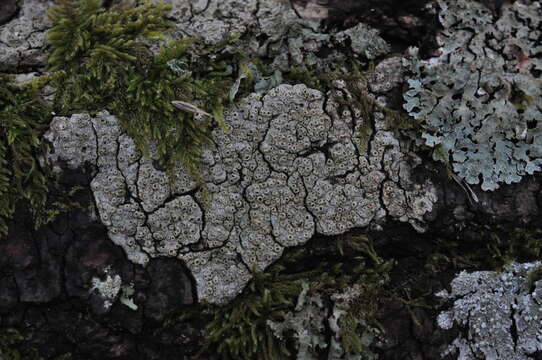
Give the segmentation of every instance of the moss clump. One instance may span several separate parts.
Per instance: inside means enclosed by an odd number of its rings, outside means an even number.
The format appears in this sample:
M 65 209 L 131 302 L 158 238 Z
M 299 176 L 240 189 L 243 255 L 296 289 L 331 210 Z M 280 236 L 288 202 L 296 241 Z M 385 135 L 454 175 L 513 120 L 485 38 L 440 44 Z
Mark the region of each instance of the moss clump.
M 12 217 L 17 205 L 22 201 L 28 201 L 31 212 L 38 224 L 42 222 L 48 193 L 47 174 L 40 164 L 39 158 L 43 153 L 43 146 L 40 139 L 51 117 L 51 109 L 38 95 L 39 83 L 35 82 L 22 86 L 15 84 L 12 77 L 5 75 L 0 75 L 0 237 L 7 234 L 7 220 Z
M 109 9 L 102 7 L 103 0 L 60 0 L 48 13 L 54 23 L 47 36 L 52 52 L 49 58 L 50 69 L 54 72 L 53 84 L 56 89 L 54 110 L 64 115 L 78 111 L 95 111 L 106 109 L 119 118 L 127 134 L 134 139 L 139 149 L 148 156 L 148 143 L 156 144 L 156 152 L 151 155 L 170 168 L 176 161 L 181 161 L 192 170 L 197 169 L 203 147 L 211 142 L 211 119 L 220 120 L 223 105 L 227 99 L 227 94 L 235 79 L 234 64 L 238 63 L 237 55 L 224 51 L 226 44 L 208 47 L 197 39 L 187 38 L 168 43 L 159 50 L 153 49 L 171 26 L 166 16 L 170 6 L 163 3 L 153 4 L 146 2 L 142 4 L 124 2 Z M 181 108 L 174 106 L 173 101 L 178 101 L 188 105 Z M 214 116 L 200 115 L 205 112 Z
M 296 353 L 296 339 L 288 337 L 279 340 L 269 326 L 270 322 L 281 323 L 296 306 L 301 293 L 305 291 L 307 296 L 318 293 L 329 299 L 331 295 L 358 283 L 366 287 L 357 301 L 361 304 L 375 303 L 368 310 L 355 308 L 351 316 L 374 315 L 374 309 L 378 300 L 383 284 L 380 280 L 390 271 L 391 264 L 380 259 L 375 253 L 367 237 L 353 237 L 341 242 L 341 248 L 321 244 L 289 250 L 278 263 L 270 267 L 266 272 L 254 274 L 253 278 L 242 294 L 223 307 L 209 306 L 195 310 L 194 315 L 201 319 L 201 314 L 207 314 L 210 318 L 204 335 L 206 343 L 200 354 L 218 354 L 221 359 L 291 359 Z M 352 321 L 340 335 L 345 342 L 345 348 L 350 351 L 361 350 L 362 345 L 353 340 L 357 335 L 359 322 Z
M 371 139 L 375 133 L 375 113 L 382 113 L 385 117 L 387 127 L 394 132 L 395 136 L 401 139 L 402 147 L 409 148 L 407 133 L 416 132 L 419 125 L 410 120 L 407 115 L 400 111 L 396 111 L 386 107 L 376 101 L 369 91 L 368 84 L 373 75 L 374 67 L 371 62 L 363 71 L 361 66 L 362 64 L 354 60 L 346 64 L 348 71 L 341 76 L 340 73 L 322 75 L 327 88 L 333 88 L 332 81 L 339 79 L 344 81 L 345 85 L 341 92 L 346 93 L 346 98 L 340 91 L 334 94 L 333 99 L 343 107 L 348 109 L 350 113 L 355 114 L 357 135 L 359 142 L 358 144 L 360 153 L 367 153 Z
M 439 272 L 451 266 L 457 270 L 480 270 L 501 271 L 507 266 L 513 263 L 520 263 L 533 262 L 539 260 L 542 253 L 542 229 L 534 227 L 530 228 L 524 228 L 518 227 L 513 224 L 505 224 L 489 228 L 478 228 L 473 226 L 469 231 L 475 231 L 480 233 L 479 242 L 456 241 L 444 238 L 435 237 L 432 241 L 435 246 L 435 250 L 428 258 L 426 268 L 428 272 Z
M 319 90 L 320 91 L 325 91 L 326 89 L 325 78 L 323 78 L 323 74 L 318 74 L 313 70 L 305 66 L 296 66 L 289 69 L 284 75 L 284 79 L 293 83 L 293 84 L 304 83 L 307 87 Z
M 254 358 L 267 359 L 286 359 L 290 352 L 286 343 L 282 343 L 272 334 L 272 330 L 267 326 L 266 321 L 270 319 L 279 320 L 283 318 L 286 310 L 295 306 L 295 300 L 301 290 L 300 276 L 285 275 L 274 273 L 255 274 L 253 279 L 241 297 L 234 300 L 224 308 L 216 309 L 214 315 L 205 332 L 206 344 L 205 351 L 218 354 L 224 359 L 250 359 Z
M 23 338 L 17 330 L 13 329 L 8 329 L 0 331 L 0 353 L 1 359 L 10 360 L 14 360 L 22 358 L 20 354 L 16 349 L 13 348 L 14 345 L 23 340 Z
M 378 329 L 383 332 L 382 326 L 376 319 L 377 312 L 382 302 L 390 298 L 390 292 L 385 287 L 389 281 L 389 274 L 395 263 L 392 259 L 387 261 L 380 256 L 374 248 L 371 239 L 365 235 L 353 236 L 348 234 L 339 239 L 338 243 L 342 252 L 343 247 L 362 254 L 371 261 L 372 266 L 365 268 L 360 278 L 356 281 L 355 286 L 358 288 L 357 295 L 348 300 L 345 313 L 340 320 L 340 335 L 341 345 L 346 354 L 356 354 L 360 355 L 362 359 L 366 358 L 372 358 L 371 353 L 364 342 L 366 336 L 372 336 L 372 329 Z

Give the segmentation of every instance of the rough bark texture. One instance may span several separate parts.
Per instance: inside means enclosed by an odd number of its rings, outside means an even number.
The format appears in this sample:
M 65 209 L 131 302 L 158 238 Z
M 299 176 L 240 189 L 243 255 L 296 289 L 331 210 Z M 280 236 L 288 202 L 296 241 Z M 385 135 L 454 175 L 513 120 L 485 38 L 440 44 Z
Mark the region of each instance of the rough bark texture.
M 173 314 L 203 301 L 223 304 L 240 294 L 255 269 L 261 271 L 298 247 L 327 249 L 344 234 L 368 234 L 381 258 L 396 260 L 387 287 L 403 297 L 382 300 L 376 316 L 386 334 L 371 343 L 371 351 L 381 359 L 436 359 L 466 329 L 438 327 L 437 318 L 444 302 L 432 295 L 448 287 L 459 269 L 484 270 L 502 265 L 496 257 L 512 245 L 519 249 L 513 234 L 542 228 L 542 176 L 526 176 L 518 183 L 487 192 L 450 176 L 444 164 L 432 160 L 427 150 L 405 150 L 385 111 L 377 111 L 364 152 L 360 152 L 359 131 L 365 131 L 353 107 L 345 111 L 340 100 L 351 99 L 351 91 L 340 80 L 326 93 L 298 85 L 280 85 L 266 92 L 249 94 L 224 113 L 230 132 L 215 129 L 216 149 L 205 152 L 202 170 L 204 186 L 193 181 L 182 167 L 176 169 L 179 183 L 169 184 L 166 173 L 136 151 L 132 140 L 122 133 L 114 116 L 79 114 L 54 119 L 46 137 L 52 147 L 48 157 L 58 171 L 61 192 L 81 185 L 77 200 L 82 208 L 58 216 L 53 223 L 34 231 L 28 210 L 21 204 L 5 238 L 0 239 L 0 359 L 8 353 L 2 347 L 2 330 L 16 328 L 25 338 L 12 346 L 25 357 L 35 351 L 48 360 L 69 352 L 73 359 L 188 359 L 197 354 L 204 342 L 205 316 L 170 321 Z M 257 37 L 271 54 L 275 32 L 288 33 L 299 16 L 322 21 L 320 30 L 312 32 L 303 51 L 316 47 L 315 54 L 331 53 L 334 47 L 346 46 L 352 55 L 376 62 L 376 69 L 363 90 L 374 101 L 390 109 L 401 110 L 405 77 L 400 57 L 383 56 L 380 48 L 371 48 L 381 37 L 373 32 L 375 43 L 359 43 L 352 29 L 362 22 L 376 28 L 390 47 L 383 53 L 402 52 L 411 45 L 420 46 L 422 58 L 436 55 L 439 25 L 434 4 L 428 0 L 390 1 L 310 0 L 292 1 L 255 0 L 244 3 L 171 0 L 177 34 L 202 35 L 210 44 L 231 33 Z M 51 3 L 44 0 L 5 1 L 0 4 L 0 71 L 18 75 L 20 81 L 45 71 L 45 32 L 50 25 L 44 11 Z M 496 18 L 500 16 L 503 1 L 482 1 Z M 295 65 L 296 49 L 294 40 L 286 67 Z M 513 260 L 534 261 L 532 254 L 519 253 Z M 72 139 L 87 131 L 87 143 Z M 434 254 L 447 256 L 450 261 L 438 262 Z M 536 358 L 540 352 L 530 352 L 529 358 Z M 210 358 L 220 358 L 220 354 L 206 354 Z

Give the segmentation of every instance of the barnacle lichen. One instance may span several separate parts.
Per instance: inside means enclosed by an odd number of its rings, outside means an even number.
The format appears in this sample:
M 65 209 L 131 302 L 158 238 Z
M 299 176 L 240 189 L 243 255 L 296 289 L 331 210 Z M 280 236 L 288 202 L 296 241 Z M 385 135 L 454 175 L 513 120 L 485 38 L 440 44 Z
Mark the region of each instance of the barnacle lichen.
M 466 329 L 450 346 L 445 353 L 459 352 L 459 359 L 514 359 L 521 360 L 531 358 L 531 354 L 542 350 L 542 330 L 540 323 L 542 316 L 542 282 L 535 276 L 540 267 L 540 262 L 521 264 L 515 263 L 505 268 L 503 272 L 481 271 L 472 273 L 462 272 L 451 282 L 451 293 L 444 291 L 436 295 L 454 301 L 452 309 L 441 313 L 438 318 L 438 323 L 441 328 L 450 329 L 456 324 Z
M 542 126 L 539 122 L 542 116 L 542 61 L 540 54 L 542 7 L 538 1 L 529 2 L 517 1 L 503 8 L 502 16 L 495 20 L 490 11 L 478 2 L 463 0 L 453 1 L 440 1 L 440 21 L 444 29 L 440 36 L 441 45 L 440 56 L 426 60 L 419 60 L 416 49 L 411 49 L 411 59 L 406 62 L 415 76 L 408 81 L 409 88 L 404 95 L 406 102 L 404 106 L 411 116 L 422 122 L 424 143 L 449 156 L 454 171 L 471 184 L 482 183 L 482 190 L 494 190 L 503 182 L 508 184 L 521 181 L 522 176 L 539 171 L 542 160 Z
M 96 169 L 91 185 L 101 221 L 108 227 L 110 239 L 125 250 L 129 259 L 135 263 L 146 264 L 151 257 L 166 256 L 182 259 L 195 276 L 199 298 L 219 304 L 238 294 L 250 278 L 252 269 L 262 270 L 281 256 L 284 248 L 305 243 L 316 233 L 328 235 L 342 234 L 350 229 L 381 222 L 386 216 L 410 223 L 423 230 L 423 216 L 436 200 L 435 191 L 430 183 L 414 183 L 410 177 L 410 169 L 416 162 L 416 156 L 402 153 L 383 113 L 378 117 L 374 135 L 369 141 L 371 152 L 360 153 L 356 127 L 364 120 L 355 111 L 349 112 L 338 100 L 347 95 L 344 90 L 335 89 L 326 103 L 324 94 L 303 85 L 281 85 L 265 94 L 252 94 L 225 111 L 226 129 L 213 129 L 216 147 L 205 150 L 202 157 L 201 184 L 193 182 L 183 166 L 177 166 L 170 177 L 149 158 L 140 156 L 130 138 L 123 134 L 117 118 L 103 111 L 94 117 L 82 115 L 54 118 L 47 136 L 55 148 L 51 160 L 57 157 L 74 166 L 86 160 L 95 165 Z M 74 149 L 96 150 L 96 155 L 83 155 Z

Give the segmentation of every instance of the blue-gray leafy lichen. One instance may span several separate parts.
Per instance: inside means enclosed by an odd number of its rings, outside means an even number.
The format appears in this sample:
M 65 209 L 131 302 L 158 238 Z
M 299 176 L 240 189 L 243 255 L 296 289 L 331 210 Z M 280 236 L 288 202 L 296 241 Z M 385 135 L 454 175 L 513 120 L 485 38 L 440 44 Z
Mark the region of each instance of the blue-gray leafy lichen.
M 54 151 L 49 155 L 52 162 L 64 161 L 69 167 L 77 167 L 86 162 L 95 168 L 91 185 L 100 219 L 107 226 L 111 240 L 123 248 L 131 262 L 145 265 L 152 257 L 167 256 L 183 260 L 194 275 L 199 298 L 216 303 L 224 302 L 238 294 L 251 277 L 251 270 L 262 270 L 280 257 L 284 248 L 303 244 L 316 234 L 337 235 L 354 228 L 381 224 L 387 217 L 410 223 L 423 232 L 424 216 L 436 201 L 435 189 L 430 182 L 416 183 L 410 179 L 410 170 L 420 161 L 415 155 L 402 152 L 384 113 L 377 113 L 368 153 L 359 152 L 359 128 L 364 121 L 356 109 L 347 110 L 342 103 L 351 95 L 338 82 L 339 87 L 328 94 L 300 85 L 281 85 L 264 94 L 253 93 L 225 111 L 226 129 L 215 128 L 213 136 L 216 146 L 205 150 L 201 170 L 201 183 L 194 182 L 182 166 L 173 170 L 174 176 L 156 168 L 152 160 L 139 154 L 132 140 L 122 133 L 117 118 L 105 112 L 92 116 L 82 114 L 54 118 L 46 137 L 53 145 Z
M 522 176 L 541 170 L 542 154 L 542 85 L 541 71 L 542 7 L 539 1 L 517 1 L 502 8 L 502 16 L 495 18 L 491 12 L 479 2 L 466 0 L 447 0 L 439 2 L 440 7 L 439 18 L 443 28 L 439 37 L 440 45 L 440 55 L 426 60 L 419 59 L 416 49 L 411 49 L 411 57 L 405 63 L 415 75 L 408 82 L 409 88 L 404 95 L 406 102 L 404 107 L 412 117 L 421 122 L 425 144 L 438 149 L 440 154 L 449 155 L 453 170 L 470 184 L 482 183 L 482 190 L 494 190 L 503 182 L 508 184 L 521 181 Z
M 541 262 L 521 264 L 515 263 L 505 268 L 502 272 L 484 271 L 470 273 L 462 272 L 451 282 L 451 294 L 444 290 L 436 295 L 455 302 L 450 310 L 441 313 L 438 318 L 438 323 L 441 328 L 450 329 L 456 324 L 464 329 L 445 352 L 445 354 L 459 352 L 459 359 L 505 359 L 522 360 L 530 359 L 529 355 L 542 350 L 542 283 L 534 274 L 539 273 Z

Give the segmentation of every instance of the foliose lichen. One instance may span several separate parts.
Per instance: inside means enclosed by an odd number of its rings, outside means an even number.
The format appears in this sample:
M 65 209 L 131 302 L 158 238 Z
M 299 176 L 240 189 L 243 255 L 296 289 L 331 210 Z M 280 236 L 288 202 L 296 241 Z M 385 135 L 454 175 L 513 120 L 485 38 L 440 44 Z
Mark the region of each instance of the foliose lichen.
M 313 88 L 323 89 L 321 78 L 336 72 L 349 73 L 342 65 L 354 58 L 368 60 L 372 60 L 389 52 L 390 47 L 376 29 L 363 24 L 342 31 L 322 29 L 319 19 L 299 18 L 289 1 L 259 0 L 239 2 L 233 1 L 211 1 L 193 4 L 171 0 L 172 9 L 169 16 L 175 20 L 175 31 L 171 34 L 172 38 L 186 35 L 200 37 L 209 45 L 217 44 L 231 37 L 238 39 L 232 47 L 238 47 L 245 54 L 253 79 L 255 92 L 264 92 L 284 82 L 293 84 L 302 82 Z
M 455 324 L 464 329 L 442 355 L 459 352 L 459 359 L 511 359 L 520 360 L 532 358 L 529 355 L 542 350 L 542 330 L 540 323 L 542 316 L 542 282 L 539 275 L 541 262 L 520 264 L 514 263 L 505 268 L 502 272 L 484 271 L 469 273 L 462 271 L 451 283 L 451 294 L 444 290 L 436 295 L 453 302 L 453 306 L 450 310 L 442 312 L 438 317 L 438 325 L 444 329 L 451 329 Z
M 351 44 L 351 48 L 354 53 L 362 56 L 369 60 L 373 60 L 378 57 L 387 54 L 390 50 L 389 44 L 380 36 L 379 31 L 365 24 L 361 23 L 351 28 L 343 31 L 335 35 L 335 39 L 341 42 L 349 38 Z
M 469 184 L 481 184 L 482 190 L 494 190 L 503 182 L 508 184 L 520 181 L 524 175 L 540 171 L 542 162 L 542 126 L 540 122 L 542 115 L 542 59 L 540 55 L 542 7 L 539 1 L 517 1 L 503 7 L 501 16 L 497 18 L 480 2 L 464 0 L 439 0 L 439 19 L 443 29 L 438 38 L 440 42 L 440 55 L 426 60 L 420 59 L 416 48 L 410 49 L 410 59 L 404 61 L 414 75 L 408 82 L 408 89 L 404 94 L 404 107 L 413 118 L 421 122 L 423 140 L 427 146 L 434 148 L 449 157 L 454 171 Z

